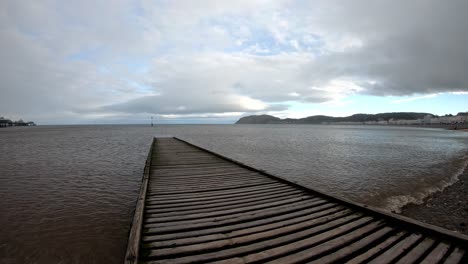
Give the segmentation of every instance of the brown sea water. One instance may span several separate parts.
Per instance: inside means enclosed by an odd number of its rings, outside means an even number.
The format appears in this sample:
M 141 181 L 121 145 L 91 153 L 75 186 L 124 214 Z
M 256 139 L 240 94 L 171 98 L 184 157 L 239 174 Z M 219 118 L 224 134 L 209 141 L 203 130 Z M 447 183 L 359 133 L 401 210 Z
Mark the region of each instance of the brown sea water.
M 47 126 L 0 129 L 0 263 L 122 263 L 130 224 L 146 155 L 153 136 L 168 135 L 176 136 L 256 167 L 322 191 L 356 201 L 395 211 L 407 202 L 418 202 L 427 195 L 452 183 L 466 164 L 468 151 L 468 133 L 431 129 L 399 127 L 276 125 L 163 125 L 154 127 L 139 126 Z

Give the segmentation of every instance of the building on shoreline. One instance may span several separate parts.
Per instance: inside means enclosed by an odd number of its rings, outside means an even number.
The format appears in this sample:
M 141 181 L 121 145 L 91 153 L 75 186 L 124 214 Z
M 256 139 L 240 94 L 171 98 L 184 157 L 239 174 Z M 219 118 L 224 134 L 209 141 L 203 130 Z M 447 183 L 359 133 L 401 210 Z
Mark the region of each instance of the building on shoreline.
M 437 117 L 429 115 L 425 116 L 423 119 L 411 120 L 394 120 L 392 119 L 388 121 L 388 124 L 407 125 L 445 125 L 464 124 L 468 124 L 468 113 L 459 113 L 455 116 L 449 115 Z
M 4 127 L 21 126 L 35 126 L 37 125 L 33 122 L 32 121 L 26 122 L 21 119 L 17 121 L 13 121 L 9 119 L 5 119 L 4 117 L 0 117 L 0 127 Z
M 422 126 L 445 127 L 451 129 L 468 128 L 468 112 L 461 112 L 454 116 L 452 115 L 439 116 L 427 115 L 423 118 L 410 120 L 404 119 L 396 119 L 392 118 L 388 120 L 380 119 L 376 121 L 352 122 L 324 122 L 323 124 L 349 125 L 383 125 Z
M 11 120 L 3 118 L 4 117 L 0 117 L 0 127 L 7 127 L 12 126 L 13 122 Z

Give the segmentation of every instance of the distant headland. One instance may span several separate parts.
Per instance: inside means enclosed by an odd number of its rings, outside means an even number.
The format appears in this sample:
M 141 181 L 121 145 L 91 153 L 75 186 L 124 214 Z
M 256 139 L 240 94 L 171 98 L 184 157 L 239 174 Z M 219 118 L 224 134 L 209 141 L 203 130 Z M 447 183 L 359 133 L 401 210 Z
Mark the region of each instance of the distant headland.
M 36 124 L 34 122 L 30 121 L 26 122 L 21 119 L 20 119 L 17 121 L 13 121 L 9 119 L 3 118 L 5 117 L 0 117 L 0 127 L 4 127 L 21 126 L 36 126 Z
M 453 128 L 464 128 L 468 127 L 468 112 L 461 112 L 454 116 L 452 115 L 439 116 L 428 113 L 404 112 L 393 112 L 391 113 L 367 114 L 356 114 L 345 117 L 336 117 L 321 115 L 316 115 L 298 119 L 288 118 L 282 119 L 269 115 L 253 115 L 240 118 L 235 124 L 335 124 L 358 125 L 423 125 L 446 126 L 450 126 Z

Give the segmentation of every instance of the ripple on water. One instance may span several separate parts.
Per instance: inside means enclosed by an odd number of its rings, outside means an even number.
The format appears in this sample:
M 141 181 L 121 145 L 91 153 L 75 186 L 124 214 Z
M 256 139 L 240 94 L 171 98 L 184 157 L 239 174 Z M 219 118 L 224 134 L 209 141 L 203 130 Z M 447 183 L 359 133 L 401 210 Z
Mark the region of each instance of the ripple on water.
M 150 142 L 155 135 L 174 135 L 256 167 L 326 192 L 359 202 L 390 209 L 397 209 L 406 202 L 417 201 L 429 191 L 451 183 L 466 160 L 461 159 L 468 148 L 468 134 L 434 129 L 375 127 L 286 125 L 261 126 L 243 125 L 207 125 L 179 126 L 94 126 L 11 128 L 0 130 L 0 262 L 19 263 L 122 263 L 128 233 L 143 168 Z

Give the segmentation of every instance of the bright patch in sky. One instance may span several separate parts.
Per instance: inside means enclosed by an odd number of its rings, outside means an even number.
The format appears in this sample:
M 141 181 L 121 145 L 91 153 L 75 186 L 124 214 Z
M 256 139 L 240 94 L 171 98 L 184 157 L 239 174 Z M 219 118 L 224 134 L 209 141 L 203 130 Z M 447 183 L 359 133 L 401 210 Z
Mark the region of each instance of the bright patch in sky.
M 359 113 L 398 112 L 403 111 L 426 112 L 440 115 L 468 111 L 468 78 L 466 64 L 468 60 L 468 20 L 465 13 L 468 8 L 468 1 L 402 1 L 342 1 L 338 0 L 286 1 L 241 0 L 235 1 L 149 1 L 145 0 L 131 1 L 21 1 L 5 0 L 0 3 L 0 116 L 33 120 L 40 124 L 83 123 L 148 123 L 150 115 L 157 117 L 159 122 L 176 123 L 231 123 L 244 115 L 268 113 L 281 117 L 304 117 L 317 114 L 343 116 Z

